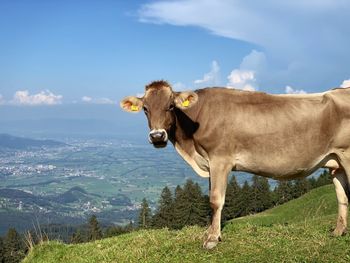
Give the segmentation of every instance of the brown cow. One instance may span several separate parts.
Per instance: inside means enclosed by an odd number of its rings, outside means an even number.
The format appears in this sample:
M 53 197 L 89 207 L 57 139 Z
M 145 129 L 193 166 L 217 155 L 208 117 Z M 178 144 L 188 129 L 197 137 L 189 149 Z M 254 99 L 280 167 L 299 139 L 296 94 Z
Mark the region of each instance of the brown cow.
M 204 247 L 210 249 L 216 246 L 221 237 L 220 227 L 221 213 L 224 203 L 228 174 L 232 171 L 243 171 L 277 179 L 289 179 L 307 176 L 321 167 L 331 168 L 338 202 L 338 220 L 333 234 L 337 236 L 345 233 L 347 225 L 348 199 L 350 176 L 350 89 L 335 89 L 324 93 L 296 95 L 271 95 L 259 92 L 252 92 L 223 88 L 209 88 L 185 92 L 174 92 L 166 81 L 156 81 L 146 86 L 145 94 L 142 98 L 127 97 L 119 103 L 123 109 L 130 112 L 138 112 L 143 109 L 147 117 L 150 130 L 149 141 L 156 147 L 164 147 L 169 139 L 177 151 L 196 173 L 203 177 L 210 177 L 210 203 L 213 210 L 213 218 Z

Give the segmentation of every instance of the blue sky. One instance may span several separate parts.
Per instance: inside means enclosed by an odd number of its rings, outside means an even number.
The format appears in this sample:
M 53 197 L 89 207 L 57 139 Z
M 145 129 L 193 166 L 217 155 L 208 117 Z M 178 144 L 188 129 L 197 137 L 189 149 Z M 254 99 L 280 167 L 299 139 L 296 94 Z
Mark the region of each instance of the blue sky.
M 339 0 L 282 1 L 268 0 L 262 2 L 243 0 L 231 1 L 197 0 L 149 1 L 52 1 L 0 0 L 0 105 L 32 106 L 64 104 L 116 104 L 123 96 L 142 93 L 145 84 L 157 79 L 165 79 L 172 83 L 177 90 L 190 89 L 216 85 L 276 93 L 287 93 L 318 92 L 342 85 L 346 86 L 350 77 L 350 54 L 348 46 L 350 42 L 350 5 L 347 1 Z

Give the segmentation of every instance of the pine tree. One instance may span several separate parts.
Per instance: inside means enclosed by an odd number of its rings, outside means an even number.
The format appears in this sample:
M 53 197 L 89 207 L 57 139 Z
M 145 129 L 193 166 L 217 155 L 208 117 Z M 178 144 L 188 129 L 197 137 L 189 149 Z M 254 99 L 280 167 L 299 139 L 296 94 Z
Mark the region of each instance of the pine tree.
M 180 196 L 181 196 L 182 192 L 183 194 L 183 188 L 182 190 L 181 186 L 177 185 L 176 189 L 175 187 L 174 196 L 174 203 L 176 199 Z
M 209 195 L 203 195 L 203 200 L 204 206 L 205 206 L 207 210 L 206 215 L 206 219 L 207 225 L 211 223 L 211 219 L 212 219 L 213 212 L 211 208 L 210 202 L 210 198 Z
M 317 186 L 317 179 L 316 181 L 315 177 L 311 176 L 312 177 L 308 178 L 308 182 L 310 189 L 316 188 Z
M 275 191 L 276 198 L 275 203 L 278 205 L 282 204 L 289 201 L 293 199 L 293 185 L 291 181 L 278 181 L 278 184 L 274 191 Z
M 144 198 L 142 201 L 141 206 L 140 213 L 139 211 L 138 224 L 139 228 L 149 228 L 151 225 L 151 210 L 149 207 L 149 205 L 146 199 Z
M 159 228 L 166 227 L 170 228 L 172 226 L 174 215 L 174 203 L 171 191 L 168 187 L 165 187 L 162 191 L 158 206 L 157 212 L 155 214 L 152 219 L 153 223 L 152 222 L 153 226 Z
M 250 186 L 247 181 L 245 181 L 238 197 L 238 204 L 239 212 L 239 216 L 243 216 L 251 214 L 253 212 L 252 205 L 252 190 Z
M 260 176 L 254 175 L 252 179 L 252 184 L 251 189 L 252 193 L 251 206 L 251 212 L 256 213 L 258 213 L 267 209 L 271 207 L 273 203 L 272 198 L 270 191 L 270 187 L 267 178 L 265 178 Z
M 185 213 L 186 213 L 185 209 L 187 205 L 187 204 L 184 203 L 188 200 L 185 197 L 184 191 L 181 186 L 177 185 L 176 189 L 175 187 L 174 200 L 173 206 L 174 212 L 174 216 L 171 228 L 176 229 L 180 229 L 184 226 L 183 219 L 185 217 Z
M 210 210 L 210 206 L 205 197 L 202 193 L 202 190 L 198 183 L 195 183 L 192 188 L 192 192 L 188 192 L 192 194 L 189 195 L 189 201 L 193 200 L 192 205 L 193 213 L 190 214 L 189 219 L 189 225 L 193 225 L 206 226 L 210 220 L 210 218 L 208 218 L 208 211 Z M 189 188 L 188 191 L 191 191 L 191 188 Z M 184 189 L 187 190 L 185 185 Z
M 8 263 L 12 263 L 19 262 L 25 257 L 23 241 L 18 233 L 14 228 L 10 228 L 7 233 L 4 239 L 4 262 Z
M 238 217 L 240 213 L 239 202 L 239 196 L 241 193 L 241 189 L 237 182 L 236 177 L 234 176 L 233 175 L 230 181 L 227 186 L 226 193 L 225 202 L 222 213 L 222 221 L 224 222 L 231 219 Z
M 304 178 L 302 178 L 294 181 L 293 192 L 293 198 L 297 198 L 303 195 L 307 192 L 308 192 L 310 188 L 309 181 Z
M 186 182 L 183 188 L 177 187 L 175 191 L 174 214 L 174 219 L 173 228 L 179 229 L 187 225 L 198 225 L 202 226 L 206 225 L 209 220 L 208 216 L 208 212 L 209 208 L 207 199 L 203 195 L 200 187 L 197 182 L 196 184 L 190 179 L 186 181 Z
M 0 263 L 4 263 L 4 251 L 5 253 L 4 248 L 4 244 L 2 239 L 0 236 Z
M 99 223 L 95 215 L 93 215 L 89 218 L 88 225 L 88 239 L 89 241 L 93 241 L 98 240 L 102 238 L 102 232 L 100 228 Z
M 324 172 L 322 173 L 321 173 L 317 180 L 316 185 L 316 187 L 319 187 L 324 185 L 331 184 L 332 182 L 332 181 L 331 177 L 329 173 L 326 169 L 322 171 Z

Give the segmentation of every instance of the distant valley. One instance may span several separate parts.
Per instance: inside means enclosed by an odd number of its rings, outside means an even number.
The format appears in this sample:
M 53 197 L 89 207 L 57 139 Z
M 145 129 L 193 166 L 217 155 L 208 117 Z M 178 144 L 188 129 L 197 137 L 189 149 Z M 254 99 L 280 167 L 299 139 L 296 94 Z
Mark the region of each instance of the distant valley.
M 57 223 L 74 224 L 85 223 L 88 216 L 95 213 L 103 224 L 125 224 L 136 218 L 140 202 L 145 197 L 149 200 L 152 207 L 156 206 L 162 188 L 167 185 L 172 188 L 179 184 L 183 184 L 189 177 L 203 185 L 203 189 L 207 189 L 207 180 L 196 176 L 189 166 L 175 153 L 173 146 L 158 151 L 148 144 L 136 143 L 124 140 L 108 139 L 67 139 L 63 142 L 52 140 L 37 140 L 1 134 L 0 139 L 0 231 L 0 236 L 10 227 L 15 227 L 19 230 L 30 229 L 37 220 L 43 224 Z

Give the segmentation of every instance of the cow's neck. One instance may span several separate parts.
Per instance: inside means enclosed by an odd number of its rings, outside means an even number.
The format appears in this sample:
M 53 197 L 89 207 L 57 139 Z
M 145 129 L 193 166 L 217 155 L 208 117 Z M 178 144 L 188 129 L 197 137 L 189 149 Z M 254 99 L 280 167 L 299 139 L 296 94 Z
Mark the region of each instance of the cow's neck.
M 172 128 L 170 138 L 174 144 L 175 141 L 181 142 L 180 141 L 191 139 L 193 138 L 193 134 L 196 132 L 199 127 L 199 124 L 193 120 L 186 114 L 182 111 L 176 108 L 174 113 L 175 115 L 176 123 Z
M 208 162 L 201 154 L 197 152 L 195 146 L 195 142 L 193 136 L 199 127 L 198 123 L 194 121 L 183 112 L 179 110 L 176 110 L 176 123 L 171 129 L 169 138 L 172 143 L 177 151 L 180 155 L 194 170 L 197 174 L 203 177 L 209 177 L 209 169 Z

